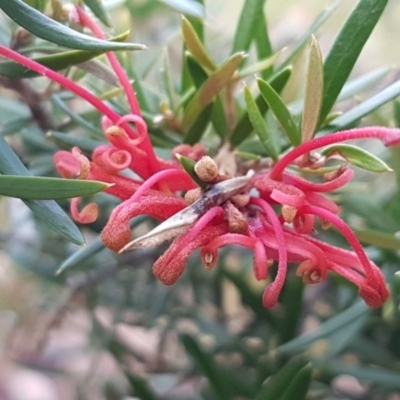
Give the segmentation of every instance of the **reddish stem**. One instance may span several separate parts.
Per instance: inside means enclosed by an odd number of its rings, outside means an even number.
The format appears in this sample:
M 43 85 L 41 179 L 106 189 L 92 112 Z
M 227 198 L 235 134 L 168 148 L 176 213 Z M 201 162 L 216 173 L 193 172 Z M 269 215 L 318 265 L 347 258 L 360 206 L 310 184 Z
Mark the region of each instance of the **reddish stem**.
M 287 251 L 285 238 L 283 229 L 279 220 L 272 207 L 264 200 L 260 198 L 251 197 L 250 203 L 258 206 L 265 212 L 274 230 L 278 247 L 279 260 L 278 267 L 278 271 L 275 280 L 266 289 L 263 296 L 263 305 L 268 308 L 273 307 L 276 303 L 280 292 L 283 286 L 287 272 Z
M 124 90 L 129 102 L 132 113 L 141 116 L 141 111 L 135 94 L 128 78 L 120 64 L 117 58 L 113 53 L 109 51 L 106 55 L 118 78 Z M 79 21 L 82 26 L 87 28 L 91 30 L 94 35 L 99 39 L 106 40 L 106 38 L 103 32 L 93 19 L 79 6 L 75 6 L 77 12 L 79 17 Z
M 6 47 L 0 45 L 0 54 L 14 61 L 39 74 L 49 78 L 84 99 L 91 104 L 101 113 L 107 116 L 113 123 L 117 123 L 121 116 L 114 111 L 94 95 L 71 80 L 60 74 Z
M 141 111 L 134 91 L 128 77 L 123 69 L 114 53 L 110 52 L 106 52 L 106 55 L 110 63 L 119 79 L 127 97 L 132 113 L 137 116 L 141 117 Z M 103 32 L 93 19 L 82 9 L 78 6 L 75 6 L 82 26 L 86 27 L 92 31 L 96 37 L 105 40 L 106 38 Z M 153 173 L 159 171 L 160 167 L 151 142 L 147 132 L 147 126 L 143 142 L 139 144 L 139 147 L 143 149 L 147 153 L 150 166 Z M 127 124 L 122 125 L 125 129 Z
M 387 146 L 395 145 L 400 143 L 400 130 L 381 127 L 364 127 L 343 131 L 317 138 L 301 144 L 290 151 L 279 160 L 272 169 L 270 175 L 271 179 L 279 180 L 285 168 L 291 164 L 300 157 L 312 151 L 328 145 L 346 141 L 367 138 L 374 138 L 379 139 Z
M 354 233 L 344 221 L 336 215 L 327 210 L 315 206 L 307 205 L 302 207 L 299 211 L 299 213 L 306 214 L 310 214 L 315 215 L 332 223 L 343 235 L 349 243 L 354 250 L 364 268 L 366 275 L 370 277 L 375 277 L 375 272 L 371 265 L 371 263 L 366 254 L 360 243 Z

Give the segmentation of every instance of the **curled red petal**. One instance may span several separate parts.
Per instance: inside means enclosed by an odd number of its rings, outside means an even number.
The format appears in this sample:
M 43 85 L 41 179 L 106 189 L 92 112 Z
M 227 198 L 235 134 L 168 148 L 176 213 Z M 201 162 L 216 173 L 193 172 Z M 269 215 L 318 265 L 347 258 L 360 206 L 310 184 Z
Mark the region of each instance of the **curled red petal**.
M 278 267 L 278 271 L 275 279 L 265 290 L 263 296 L 263 303 L 265 307 L 270 308 L 276 304 L 287 274 L 287 251 L 286 242 L 283 229 L 279 220 L 273 209 L 266 201 L 259 198 L 253 198 L 250 199 L 250 203 L 259 206 L 264 211 L 270 222 L 275 234 L 278 245 L 278 252 L 279 256 Z
M 73 156 L 71 152 L 63 150 L 56 152 L 53 157 L 53 161 L 56 168 L 59 174 L 63 177 L 69 179 L 79 175 L 81 170 L 80 162 Z
M 356 139 L 373 138 L 379 139 L 383 142 L 385 146 L 391 146 L 400 144 L 400 129 L 394 129 L 383 127 L 362 127 L 329 134 L 303 143 L 293 149 L 283 156 L 273 167 L 270 174 L 271 179 L 280 179 L 282 174 L 286 167 L 293 163 L 296 159 L 314 150 L 333 144 Z
M 308 181 L 301 177 L 291 174 L 285 173 L 282 178 L 284 182 L 288 184 L 293 185 L 303 191 L 322 192 L 330 192 L 342 187 L 348 183 L 354 176 L 354 172 L 351 168 L 347 168 L 337 177 L 327 182 L 321 183 L 316 183 Z
M 94 203 L 87 204 L 80 212 L 78 208 L 80 198 L 75 198 L 71 200 L 70 208 L 71 214 L 74 220 L 80 223 L 84 224 L 88 224 L 93 222 L 97 219 L 99 211 L 98 205 Z
M 174 240 L 174 241 L 166 252 L 157 260 L 153 266 L 153 272 L 157 279 L 166 285 L 170 285 L 176 282 L 178 278 L 182 275 L 186 265 L 187 259 L 192 252 L 198 248 L 203 246 L 216 237 L 224 234 L 228 232 L 228 225 L 225 223 L 218 223 L 220 224 L 207 226 L 193 238 L 190 231 Z
M 107 223 L 101 234 L 105 246 L 116 252 L 117 252 L 131 240 L 131 230 L 129 224 L 130 220 L 136 216 L 144 214 L 149 215 L 158 220 L 164 220 L 182 210 L 186 206 L 185 202 L 182 198 L 175 196 L 170 196 L 159 193 L 154 193 L 141 197 L 138 201 L 133 203 L 128 200 L 122 203 L 113 210 Z

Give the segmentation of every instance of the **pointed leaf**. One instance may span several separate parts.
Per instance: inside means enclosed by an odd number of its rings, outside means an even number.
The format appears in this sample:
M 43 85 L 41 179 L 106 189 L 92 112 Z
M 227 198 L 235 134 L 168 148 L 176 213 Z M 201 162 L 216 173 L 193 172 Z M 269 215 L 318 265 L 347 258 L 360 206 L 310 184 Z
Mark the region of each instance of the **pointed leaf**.
M 91 258 L 96 254 L 105 249 L 104 243 L 103 242 L 101 236 L 99 236 L 91 242 L 87 247 L 80 249 L 74 253 L 64 261 L 54 275 L 58 275 L 67 270 L 75 266 L 80 265 Z
M 197 341 L 187 334 L 181 335 L 181 339 L 186 351 L 194 361 L 197 367 L 208 379 L 216 395 L 215 399 L 226 400 L 234 400 L 234 390 L 230 381 L 231 377 L 224 373 L 223 369 L 216 363 L 211 355 L 202 350 Z
M 168 107 L 173 110 L 177 106 L 175 105 L 176 93 L 175 95 L 173 80 L 171 70 L 171 65 L 167 48 L 163 48 L 163 57 L 162 55 L 163 62 L 163 66 L 161 70 L 162 77 L 163 83 L 163 87 L 165 91 L 168 98 Z
M 246 85 L 244 88 L 244 95 L 248 113 L 249 117 L 254 129 L 258 136 L 267 153 L 275 161 L 279 158 L 276 150 L 274 147 L 271 136 L 266 123 L 263 118 L 251 93 L 248 87 Z
M 24 3 L 22 0 L 9 0 L 0 2 L 0 8 L 12 19 L 21 26 L 38 37 L 68 48 L 93 51 L 133 50 L 142 50 L 146 48 L 144 45 L 132 43 L 119 43 L 102 40 L 81 33 L 59 23 Z
M 269 35 L 269 30 L 267 24 L 266 18 L 264 12 L 262 15 L 263 18 L 258 22 L 255 33 L 254 38 L 255 45 L 257 50 L 257 59 L 262 60 L 271 57 L 273 53 L 273 51 Z M 262 70 L 261 71 L 261 77 L 266 80 L 271 74 L 273 70 L 273 66 L 271 66 Z
M 397 81 L 370 98 L 356 106 L 350 110 L 339 116 L 330 122 L 329 126 L 323 129 L 324 133 L 342 130 L 355 125 L 359 120 L 400 95 L 400 81 Z
M 322 106 L 323 94 L 323 63 L 321 51 L 318 42 L 313 35 L 311 39 L 305 90 L 303 113 L 301 129 L 301 138 L 303 143 L 312 139 L 316 131 L 318 125 L 320 112 Z
M 377 390 L 379 385 L 386 391 L 395 390 L 397 394 L 400 389 L 400 376 L 399 372 L 393 369 L 385 369 L 377 366 L 365 367 L 347 362 L 343 362 L 331 360 L 327 365 L 328 372 L 339 375 L 350 375 L 361 381 L 368 382 Z
M 91 152 L 96 148 L 107 143 L 106 141 L 102 141 L 90 139 L 83 137 L 79 136 L 75 136 L 62 132 L 54 131 L 50 131 L 45 134 L 47 138 L 55 143 L 59 146 L 66 149 L 70 149 L 75 146 L 79 147 L 82 151 Z
M 68 106 L 62 99 L 60 95 L 54 94 L 51 96 L 51 100 L 55 106 L 61 109 L 64 113 L 70 117 L 72 121 L 83 128 L 87 131 L 94 133 L 97 137 L 103 137 L 103 133 L 100 128 L 97 127 L 78 114 L 70 108 Z
M 286 134 L 289 140 L 293 146 L 297 146 L 301 143 L 300 136 L 297 126 L 290 112 L 281 98 L 275 90 L 266 82 L 259 78 L 258 77 L 257 82 L 261 94 Z
M 286 66 L 290 64 L 295 56 L 300 52 L 304 45 L 309 42 L 311 35 L 315 33 L 327 20 L 334 12 L 337 8 L 341 2 L 341 0 L 336 0 L 333 4 L 321 12 L 310 27 L 304 34 L 297 42 L 289 53 L 287 57 L 281 65 L 281 68 Z
M 65 237 L 72 242 L 81 245 L 85 243 L 83 236 L 77 227 L 65 213 L 59 205 L 54 200 L 44 200 L 40 201 L 32 200 L 25 200 L 24 202 L 33 212 L 53 229 L 57 232 Z M 4 174 L 15 175 L 30 176 L 29 172 L 19 159 L 5 140 L 1 134 L 0 137 L 0 173 Z
M 239 79 L 244 78 L 248 76 L 253 75 L 268 69 L 271 68 L 274 64 L 276 60 L 281 54 L 284 49 L 282 49 L 271 56 L 267 58 L 261 60 L 239 71 Z
M 380 67 L 368 73 L 362 75 L 347 82 L 343 88 L 338 98 L 338 102 L 339 101 L 345 100 L 353 96 L 357 95 L 363 91 L 368 89 L 374 86 L 386 77 L 394 69 L 391 67 Z
M 133 390 L 133 393 L 137 399 L 138 398 L 142 400 L 162 400 L 155 392 L 149 383 L 147 379 L 141 376 L 140 376 L 126 370 L 124 372 L 129 384 Z
M 316 341 L 326 337 L 341 330 L 345 330 L 347 325 L 355 321 L 356 319 L 363 318 L 368 314 L 369 310 L 367 305 L 360 301 L 352 306 L 326 321 L 321 324 L 318 328 L 310 332 L 304 333 L 298 336 L 292 340 L 278 347 L 276 350 L 279 354 L 296 352 L 300 351 Z
M 349 76 L 366 42 L 380 18 L 389 0 L 360 0 L 338 35 L 325 61 L 324 68 L 324 97 L 321 111 L 320 120 L 323 121 L 330 111 Z
M 64 199 L 76 197 L 82 197 L 92 195 L 109 187 L 109 184 L 101 182 L 85 180 L 41 177 L 30 177 L 6 175 L 0 175 L 0 195 L 24 199 L 37 200 Z
M 288 387 L 300 370 L 305 367 L 307 363 L 307 359 L 302 355 L 297 355 L 289 361 L 275 374 L 267 380 L 257 395 L 253 400 L 259 400 L 280 399 L 281 396 Z
M 200 141 L 208 126 L 211 119 L 212 114 L 214 106 L 214 102 L 206 106 L 200 113 L 195 122 L 191 125 L 186 134 L 184 138 L 184 143 L 190 144 L 194 144 Z
M 226 114 L 224 105 L 220 94 L 216 98 L 212 112 L 211 119 L 214 128 L 216 132 L 221 138 L 225 138 L 229 133 L 229 128 Z
M 235 147 L 239 146 L 242 142 L 246 140 L 253 131 L 253 127 L 250 120 L 247 112 L 245 112 L 241 118 L 240 118 L 235 127 L 230 138 L 231 145 Z M 281 71 L 272 78 L 270 82 L 271 87 L 278 93 L 284 88 L 289 79 L 291 75 L 292 69 L 291 67 L 287 67 Z M 258 108 L 262 116 L 264 116 L 268 110 L 268 106 L 264 99 L 261 93 L 255 100 Z
M 363 229 L 352 227 L 352 229 L 355 233 L 360 241 L 363 243 L 374 246 L 379 248 L 391 250 L 396 251 L 400 251 L 400 238 L 399 238 L 392 234 L 375 230 L 367 229 Z
M 69 51 L 56 54 L 37 57 L 33 58 L 33 60 L 53 70 L 58 71 L 89 60 L 99 55 L 99 53 L 76 50 L 74 51 Z M 0 75 L 4 76 L 8 78 L 22 79 L 42 76 L 37 73 L 28 69 L 25 67 L 15 62 L 10 61 L 0 62 Z
M 214 72 L 213 72 L 196 93 L 188 106 L 182 121 L 182 128 L 186 131 L 194 122 L 205 107 L 213 101 L 215 97 L 229 82 L 239 66 L 243 58 L 243 53 L 237 53 L 232 56 Z
M 216 71 L 217 67 L 216 65 L 209 55 L 203 44 L 200 40 L 195 30 L 189 21 L 183 15 L 181 25 L 183 37 L 184 42 L 187 48 L 199 64 L 204 68 L 210 72 Z
M 343 144 L 337 144 L 324 148 L 321 152 L 322 155 L 327 156 L 331 156 L 336 154 L 343 157 L 352 164 L 363 169 L 374 172 L 388 172 L 392 171 L 390 167 L 383 161 L 374 155 L 369 152 L 358 147 L 353 145 Z
M 86 247 L 78 250 L 67 258 L 61 265 L 57 270 L 55 275 L 58 275 L 74 267 L 78 267 L 83 265 L 86 261 L 93 260 L 93 256 L 100 252 L 104 250 L 112 251 L 106 248 L 102 240 L 101 236 L 98 236 Z M 129 224 L 131 228 L 135 228 L 148 219 L 144 216 L 140 216 L 133 219 Z
M 200 88 L 202 84 L 206 81 L 209 76 L 205 70 L 204 69 L 193 56 L 190 52 L 185 52 L 185 58 L 187 66 L 188 71 L 193 82 L 196 87 L 196 88 Z
M 83 1 L 90 9 L 97 18 L 107 26 L 110 27 L 110 22 L 109 17 L 103 5 L 102 0 L 83 0 Z
M 233 46 L 231 53 L 235 53 L 241 51 L 247 51 L 250 47 L 250 45 L 257 31 L 258 24 L 261 22 L 262 24 L 264 10 L 265 0 L 245 0 L 238 23 L 235 34 Z
M 202 189 L 206 189 L 207 185 L 207 183 L 203 181 L 199 178 L 195 172 L 194 168 L 196 163 L 195 161 L 179 154 L 176 154 L 176 156 L 183 168 L 191 177 Z
M 201 19 L 204 18 L 205 12 L 204 7 L 201 3 L 194 0 L 158 0 L 165 4 L 182 14 L 189 15 L 193 17 Z
M 293 378 L 284 392 L 282 396 L 279 397 L 279 400 L 291 400 L 295 398 L 297 400 L 305 400 L 311 383 L 312 373 L 312 369 L 311 364 L 308 364 L 299 371 Z

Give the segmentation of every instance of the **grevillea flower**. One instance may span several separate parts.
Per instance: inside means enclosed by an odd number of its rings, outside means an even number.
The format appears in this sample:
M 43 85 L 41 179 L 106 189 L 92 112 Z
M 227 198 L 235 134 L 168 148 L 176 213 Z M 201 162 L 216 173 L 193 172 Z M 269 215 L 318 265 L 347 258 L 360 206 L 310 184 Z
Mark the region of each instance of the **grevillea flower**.
M 199 143 L 193 146 L 181 145 L 172 150 L 172 160 L 163 160 L 156 156 L 134 92 L 128 78 L 113 53 L 107 53 L 108 60 L 113 68 L 127 97 L 131 114 L 121 116 L 93 94 L 67 78 L 5 47 L 0 47 L 1 54 L 49 78 L 92 104 L 102 115 L 101 125 L 109 144 L 97 147 L 89 159 L 77 147 L 69 151 L 58 151 L 54 156 L 54 163 L 59 173 L 66 178 L 92 179 L 114 184 L 105 190 L 123 201 L 113 211 L 102 233 L 102 239 L 107 247 L 116 252 L 157 245 L 162 241 L 174 239 L 169 248 L 154 264 L 153 272 L 160 281 L 169 285 L 174 283 L 184 271 L 188 256 L 197 248 L 201 248 L 201 258 L 205 268 L 212 269 L 218 262 L 218 250 L 227 245 L 240 245 L 252 250 L 254 254 L 253 269 L 257 280 L 268 280 L 270 266 L 277 262 L 277 273 L 275 279 L 267 285 L 263 295 L 263 304 L 269 308 L 276 304 L 287 275 L 288 262 L 297 264 L 296 272 L 308 285 L 325 281 L 329 271 L 335 272 L 358 286 L 360 295 L 370 307 L 379 307 L 387 300 L 389 293 L 381 271 L 367 256 L 354 233 L 339 216 L 339 207 L 325 195 L 344 186 L 353 178 L 354 172 L 346 162 L 325 174 L 322 182 L 310 182 L 294 172 L 309 167 L 317 171 L 324 167 L 327 160 L 311 153 L 328 145 L 363 138 L 380 139 L 387 147 L 400 143 L 400 130 L 380 127 L 366 127 L 339 132 L 307 141 L 288 152 L 268 168 L 255 167 L 242 176 L 227 176 L 219 172 L 219 167 L 206 153 L 206 148 Z M 151 232 L 132 241 L 129 223 L 133 217 L 146 214 L 163 222 Z M 316 228 L 317 220 L 323 229 L 336 228 L 349 243 L 351 250 L 345 250 L 318 240 Z M 89 224 L 97 218 L 99 210 L 96 204 L 89 204 L 80 211 L 78 198 L 71 201 L 71 214 L 76 221 Z M 69 17 L 103 40 L 104 34 L 91 18 L 79 7 L 73 7 Z M 177 153 L 196 161 L 194 170 L 206 189 L 200 189 L 177 160 Z M 121 172 L 126 170 L 134 171 L 135 179 Z

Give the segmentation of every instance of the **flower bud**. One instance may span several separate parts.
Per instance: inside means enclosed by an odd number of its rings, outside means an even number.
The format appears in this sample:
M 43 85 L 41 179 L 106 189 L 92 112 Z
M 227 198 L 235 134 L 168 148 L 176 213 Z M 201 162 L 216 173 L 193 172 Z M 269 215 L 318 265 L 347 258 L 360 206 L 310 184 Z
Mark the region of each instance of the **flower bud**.
M 239 208 L 240 208 L 246 207 L 250 200 L 250 196 L 249 193 L 238 193 L 231 197 L 231 200 L 234 205 Z
M 194 168 L 195 172 L 199 178 L 205 182 L 212 182 L 218 175 L 218 167 L 214 160 L 210 157 L 208 156 L 204 156 L 196 163 Z
M 196 188 L 188 191 L 186 193 L 184 197 L 184 199 L 187 205 L 191 205 L 192 204 L 199 199 L 202 193 L 202 192 L 201 188 Z

